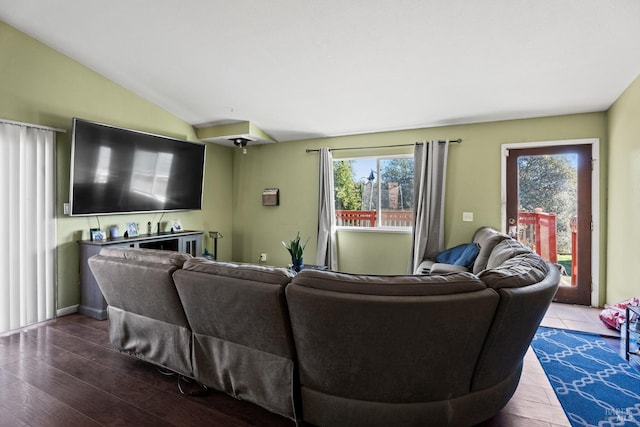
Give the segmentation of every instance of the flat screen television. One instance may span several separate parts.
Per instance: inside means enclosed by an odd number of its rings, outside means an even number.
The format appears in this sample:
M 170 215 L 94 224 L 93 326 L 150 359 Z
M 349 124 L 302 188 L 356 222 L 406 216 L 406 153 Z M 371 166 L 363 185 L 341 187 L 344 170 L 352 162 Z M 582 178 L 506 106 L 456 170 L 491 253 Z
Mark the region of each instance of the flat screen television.
M 73 118 L 70 187 L 70 215 L 91 215 L 137 213 L 155 211 L 201 210 L 205 159 L 205 144 L 179 140 L 171 138 Z

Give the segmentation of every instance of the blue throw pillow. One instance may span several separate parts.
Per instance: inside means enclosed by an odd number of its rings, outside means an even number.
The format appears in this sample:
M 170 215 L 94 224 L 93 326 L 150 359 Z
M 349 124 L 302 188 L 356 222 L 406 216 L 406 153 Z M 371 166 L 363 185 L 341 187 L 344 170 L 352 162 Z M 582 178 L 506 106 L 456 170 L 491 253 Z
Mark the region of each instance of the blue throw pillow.
M 460 265 L 465 267 L 468 269 L 472 268 L 476 258 L 480 251 L 480 246 L 476 243 L 470 243 L 465 249 L 461 255 L 454 263 L 456 265 Z
M 454 265 L 464 266 L 466 268 L 471 268 L 480 250 L 479 244 L 474 243 L 468 244 L 461 244 L 443 251 L 436 255 L 435 260 L 436 262 Z
M 450 264 L 454 264 L 454 261 L 458 259 L 462 255 L 466 248 L 467 248 L 468 244 L 462 244 L 457 246 L 447 249 L 437 254 L 435 258 L 435 262 Z

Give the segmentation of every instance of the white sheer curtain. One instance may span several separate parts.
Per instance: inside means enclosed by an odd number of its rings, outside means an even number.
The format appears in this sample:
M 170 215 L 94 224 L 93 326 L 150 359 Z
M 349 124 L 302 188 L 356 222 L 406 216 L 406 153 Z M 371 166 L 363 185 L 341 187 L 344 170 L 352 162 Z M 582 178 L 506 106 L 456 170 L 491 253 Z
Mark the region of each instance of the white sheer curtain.
M 56 240 L 54 208 L 55 204 L 55 130 L 44 129 L 21 124 L 0 122 L 0 147 L 2 154 L 0 161 L 0 223 L 4 226 L 3 237 L 0 241 L 0 333 L 52 318 L 55 314 L 55 293 L 56 271 L 55 254 Z
M 334 200 L 333 157 L 329 148 L 321 148 L 319 151 L 319 192 L 318 215 L 318 240 L 316 264 L 328 266 L 330 270 L 338 270 L 337 258 L 336 227 Z
M 414 151 L 414 197 L 413 242 L 408 272 L 411 274 L 424 258 L 432 254 L 436 254 L 444 249 L 444 206 L 447 159 L 448 155 L 449 141 L 436 141 L 417 142 Z

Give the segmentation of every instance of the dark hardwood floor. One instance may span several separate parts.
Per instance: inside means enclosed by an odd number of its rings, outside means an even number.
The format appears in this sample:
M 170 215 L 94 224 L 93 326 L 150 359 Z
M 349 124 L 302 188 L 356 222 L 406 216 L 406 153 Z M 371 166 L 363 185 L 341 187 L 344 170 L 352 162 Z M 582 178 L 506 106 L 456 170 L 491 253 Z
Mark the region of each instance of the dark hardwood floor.
M 269 412 L 257 406 L 214 391 L 204 396 L 187 396 L 179 394 L 176 376 L 163 375 L 155 366 L 112 350 L 108 341 L 106 321 L 99 321 L 77 314 L 73 314 L 0 336 L 0 426 L 243 426 L 294 426 L 295 422 Z M 528 356 L 521 383 L 514 397 L 498 416 L 481 425 L 487 427 L 568 425 L 562 411 L 544 375 L 537 370 L 535 356 Z
M 155 366 L 117 352 L 110 347 L 107 334 L 107 323 L 76 314 L 57 319 L 0 337 L 0 426 L 243 426 L 295 426 L 294 422 L 247 402 L 240 401 L 221 393 L 211 392 L 205 396 L 183 396 L 177 390 L 177 377 L 162 374 Z

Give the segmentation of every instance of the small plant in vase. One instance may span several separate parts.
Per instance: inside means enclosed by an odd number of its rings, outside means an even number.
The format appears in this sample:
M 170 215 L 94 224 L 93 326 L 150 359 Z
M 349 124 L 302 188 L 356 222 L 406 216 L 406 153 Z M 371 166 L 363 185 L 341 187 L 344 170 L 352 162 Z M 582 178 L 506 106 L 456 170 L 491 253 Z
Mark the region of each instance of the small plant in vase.
M 309 238 L 308 237 L 304 244 L 301 244 L 301 240 L 299 231 L 296 236 L 288 245 L 283 241 L 282 243 L 284 247 L 288 250 L 291 256 L 292 263 L 294 271 L 299 272 L 303 267 L 303 252 L 305 247 L 308 242 Z

